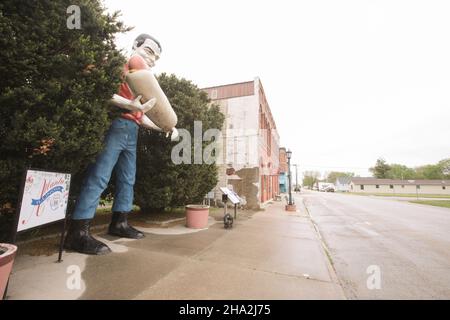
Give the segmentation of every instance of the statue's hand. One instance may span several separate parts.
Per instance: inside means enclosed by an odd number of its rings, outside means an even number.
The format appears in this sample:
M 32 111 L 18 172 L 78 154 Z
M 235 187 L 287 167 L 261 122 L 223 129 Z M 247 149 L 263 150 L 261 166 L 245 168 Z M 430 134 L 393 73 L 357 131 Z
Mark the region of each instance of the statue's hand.
M 171 132 L 167 132 L 166 135 L 167 138 L 170 134 L 170 137 L 171 141 L 178 141 L 179 134 L 178 130 L 174 127 Z
M 114 94 L 111 100 L 111 103 L 116 106 L 130 111 L 136 111 L 145 113 L 152 109 L 155 106 L 156 102 L 156 98 L 153 98 L 143 104 L 139 100 L 143 97 L 140 95 L 135 98 L 136 99 L 130 100 L 125 98 L 119 95 L 115 94 Z
M 160 132 L 164 131 L 159 127 L 144 114 L 143 114 L 139 122 L 141 126 L 148 129 L 155 130 Z M 166 132 L 166 138 L 170 137 L 171 141 L 176 141 L 178 140 L 179 134 L 178 130 L 174 127 L 170 132 Z
M 139 111 L 144 113 L 144 114 L 150 110 L 155 106 L 156 102 L 156 98 L 153 98 L 149 100 L 143 104 L 141 104 L 141 101 L 140 101 L 142 97 L 143 96 L 139 95 L 129 103 L 130 108 L 133 108 L 135 112 L 136 111 Z

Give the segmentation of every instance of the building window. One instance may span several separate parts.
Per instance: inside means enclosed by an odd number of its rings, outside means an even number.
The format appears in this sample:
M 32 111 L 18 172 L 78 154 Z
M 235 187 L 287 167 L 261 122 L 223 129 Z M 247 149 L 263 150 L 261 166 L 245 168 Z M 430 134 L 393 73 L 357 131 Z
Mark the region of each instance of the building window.
M 420 185 L 416 185 L 416 189 L 420 189 Z
M 446 186 L 442 186 L 442 189 L 445 190 L 446 190 Z
M 217 92 L 218 94 L 217 89 L 213 89 L 211 92 L 211 99 L 217 99 Z
M 264 127 L 263 122 L 264 124 L 264 118 L 262 109 L 262 105 L 260 104 L 259 110 L 260 120 L 260 129 L 263 129 Z
M 364 190 L 364 185 L 360 185 L 360 189 L 363 190 Z
M 376 189 L 379 189 L 379 185 L 376 185 Z
M 390 185 L 390 189 L 393 189 L 395 187 L 392 185 Z
M 402 185 L 401 184 L 401 188 L 404 188 L 406 186 Z

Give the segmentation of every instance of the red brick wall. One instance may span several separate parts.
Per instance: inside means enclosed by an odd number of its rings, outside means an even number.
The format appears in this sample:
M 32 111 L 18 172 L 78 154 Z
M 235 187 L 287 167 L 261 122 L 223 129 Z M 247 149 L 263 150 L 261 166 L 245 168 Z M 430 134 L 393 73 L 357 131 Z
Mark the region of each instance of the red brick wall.
M 284 148 L 280 148 L 279 151 L 279 172 L 282 173 L 287 173 L 288 169 L 287 158 L 286 153 L 286 149 Z
M 279 154 L 279 147 L 277 139 L 277 132 L 276 125 L 272 116 L 261 82 L 259 84 L 259 100 L 260 104 L 259 109 L 259 122 L 260 134 L 259 141 L 260 169 L 262 173 L 261 178 L 261 202 L 267 201 L 275 197 L 279 192 L 279 184 L 278 180 L 280 155 Z
M 215 100 L 224 99 L 243 96 L 249 96 L 254 94 L 254 81 L 249 81 L 251 82 L 246 82 L 213 87 L 201 89 L 206 92 L 211 100 Z

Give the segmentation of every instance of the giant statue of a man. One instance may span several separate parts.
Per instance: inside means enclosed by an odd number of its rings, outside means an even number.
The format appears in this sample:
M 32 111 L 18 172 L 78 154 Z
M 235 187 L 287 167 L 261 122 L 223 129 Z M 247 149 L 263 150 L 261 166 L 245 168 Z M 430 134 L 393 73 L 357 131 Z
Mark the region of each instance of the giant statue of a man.
M 93 254 L 97 255 L 109 253 L 110 249 L 107 245 L 92 237 L 90 233 L 90 225 L 96 211 L 102 193 L 108 184 L 114 168 L 116 179 L 114 201 L 112 208 L 112 218 L 108 229 L 108 233 L 115 236 L 136 239 L 144 238 L 144 234 L 128 224 L 127 215 L 132 210 L 133 198 L 133 189 L 135 181 L 136 167 L 136 149 L 139 126 L 160 131 L 171 132 L 172 140 L 177 137 L 177 129 L 164 130 L 155 124 L 146 114 L 150 110 L 158 103 L 157 99 L 153 98 L 143 102 L 142 95 L 134 96 L 136 94 L 125 80 L 128 74 L 136 70 L 149 69 L 153 67 L 160 56 L 162 50 L 159 41 L 147 34 L 141 34 L 135 39 L 132 55 L 124 67 L 124 80 L 120 87 L 118 94 L 114 95 L 111 101 L 113 108 L 119 107 L 121 111 L 116 119 L 114 119 L 106 135 L 102 152 L 98 155 L 95 163 L 91 165 L 84 181 L 71 218 L 71 222 L 65 242 L 65 248 L 87 254 Z

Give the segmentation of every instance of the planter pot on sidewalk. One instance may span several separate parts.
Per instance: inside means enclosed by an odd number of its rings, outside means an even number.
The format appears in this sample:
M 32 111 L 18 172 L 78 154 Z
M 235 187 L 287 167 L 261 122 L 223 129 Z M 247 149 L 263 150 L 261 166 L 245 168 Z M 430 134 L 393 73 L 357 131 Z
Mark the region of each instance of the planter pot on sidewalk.
M 9 276 L 11 272 L 17 249 L 17 246 L 9 244 L 0 243 L 0 299 L 2 299 L 8 282 Z
M 188 228 L 201 229 L 206 228 L 208 224 L 209 210 L 210 207 L 207 205 L 187 205 L 186 208 L 186 225 Z
M 290 204 L 292 205 L 287 204 L 285 207 L 285 210 L 291 212 L 296 212 L 296 205 L 294 204 Z

